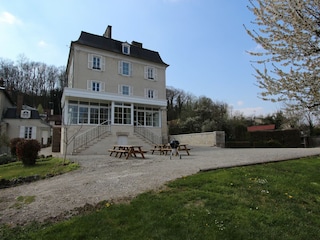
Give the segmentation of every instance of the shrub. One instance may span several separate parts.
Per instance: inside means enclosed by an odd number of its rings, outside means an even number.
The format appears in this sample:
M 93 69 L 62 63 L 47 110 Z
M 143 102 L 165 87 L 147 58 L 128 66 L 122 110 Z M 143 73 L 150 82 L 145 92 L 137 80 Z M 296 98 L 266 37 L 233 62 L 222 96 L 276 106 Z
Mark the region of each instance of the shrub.
M 26 140 L 22 139 L 24 140 L 19 141 L 16 148 L 17 152 L 17 157 L 22 161 L 25 166 L 30 166 L 35 165 L 38 154 L 39 150 L 40 152 L 41 147 L 40 143 L 36 140 Z
M 20 138 L 14 138 L 10 140 L 10 151 L 12 156 L 17 156 L 16 150 L 17 144 L 21 141 L 25 139 Z
M 0 157 L 0 165 L 7 164 L 11 162 L 15 162 L 16 160 L 17 159 L 10 157 L 12 156 L 2 155 Z

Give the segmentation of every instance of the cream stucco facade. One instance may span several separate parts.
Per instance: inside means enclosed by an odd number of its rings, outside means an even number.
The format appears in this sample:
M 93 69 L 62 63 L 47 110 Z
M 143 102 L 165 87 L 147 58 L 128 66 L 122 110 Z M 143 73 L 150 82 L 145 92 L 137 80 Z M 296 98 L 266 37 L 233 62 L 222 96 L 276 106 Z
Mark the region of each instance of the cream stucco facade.
M 153 51 L 143 48 L 141 43 L 135 42 L 129 43 L 111 39 L 111 26 L 108 26 L 106 33 L 102 36 L 82 32 L 78 40 L 71 43 L 67 66 L 68 86 L 64 90 L 61 102 L 63 111 L 63 124 L 61 135 L 61 152 L 73 153 L 74 149 L 71 139 L 102 124 L 110 127 L 110 134 L 115 136 L 122 132 L 130 135 L 134 134 L 134 128 L 138 126 L 146 129 L 159 137 L 163 141 L 167 141 L 166 84 L 166 69 L 168 65 L 162 61 L 158 52 Z

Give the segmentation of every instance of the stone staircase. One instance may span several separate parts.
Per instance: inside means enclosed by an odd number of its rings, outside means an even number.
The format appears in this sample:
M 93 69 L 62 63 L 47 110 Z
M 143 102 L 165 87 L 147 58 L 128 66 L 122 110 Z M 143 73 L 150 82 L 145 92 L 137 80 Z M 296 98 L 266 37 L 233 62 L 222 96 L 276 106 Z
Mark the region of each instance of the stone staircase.
M 113 146 L 118 144 L 118 137 L 112 134 L 110 122 L 105 122 L 75 137 L 73 151 L 72 155 L 104 155 L 108 153 L 108 149 L 111 149 Z M 140 126 L 136 126 L 132 135 L 128 136 L 128 145 L 136 145 L 143 146 L 144 150 L 148 151 L 152 148 L 154 144 L 161 144 L 161 138 L 148 129 Z
M 117 145 L 117 140 L 118 142 L 117 136 L 111 135 L 113 134 L 107 134 L 109 135 L 105 137 L 93 142 L 85 148 L 73 154 L 76 155 L 105 155 L 109 154 L 108 149 L 112 149 L 113 145 Z M 142 149 L 148 151 L 153 148 L 153 144 L 152 144 L 145 140 L 140 136 L 137 135 L 137 134 L 133 134 L 135 135 L 128 136 L 128 145 L 138 145 L 142 146 Z

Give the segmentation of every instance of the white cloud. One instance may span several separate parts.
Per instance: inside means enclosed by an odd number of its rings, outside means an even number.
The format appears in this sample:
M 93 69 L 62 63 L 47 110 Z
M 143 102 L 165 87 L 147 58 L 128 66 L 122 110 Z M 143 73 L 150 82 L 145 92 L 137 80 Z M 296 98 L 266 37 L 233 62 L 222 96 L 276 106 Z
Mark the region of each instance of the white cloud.
M 235 112 L 238 112 L 236 111 L 243 113 L 243 115 L 248 116 L 255 116 L 264 115 L 265 113 L 264 114 L 264 109 L 261 107 L 251 107 L 249 108 L 244 108 L 234 109 Z
M 44 48 L 48 46 L 48 44 L 43 40 L 42 40 L 38 42 L 38 46 Z
M 12 25 L 17 24 L 21 24 L 21 21 L 13 15 L 11 13 L 7 12 L 2 12 L 0 15 L 0 23 L 3 23 Z
M 237 102 L 237 106 L 241 106 L 244 105 L 244 102 L 240 100 Z

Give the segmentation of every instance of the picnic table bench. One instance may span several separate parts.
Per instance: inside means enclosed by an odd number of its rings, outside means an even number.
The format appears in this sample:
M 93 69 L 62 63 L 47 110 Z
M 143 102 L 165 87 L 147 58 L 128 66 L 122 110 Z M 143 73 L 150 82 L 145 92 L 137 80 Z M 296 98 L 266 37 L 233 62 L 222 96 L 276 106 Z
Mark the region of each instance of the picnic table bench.
M 136 156 L 139 155 L 144 159 L 145 158 L 144 154 L 148 152 L 143 150 L 142 151 L 142 146 L 126 145 L 115 145 L 114 144 L 113 149 L 108 149 L 108 153 L 109 151 L 111 157 L 113 153 L 115 153 L 115 157 L 117 157 L 119 156 L 120 159 L 124 154 L 126 157 L 127 160 L 130 156 L 134 157 L 138 157 Z
M 167 153 L 172 151 L 172 149 L 170 145 L 168 144 L 161 144 L 159 145 L 154 145 L 154 148 L 151 149 L 151 154 L 154 154 L 154 152 L 159 152 L 161 156 L 162 153 L 163 154 L 167 155 Z M 179 144 L 178 149 L 178 151 L 184 151 L 188 154 L 186 155 L 190 155 L 190 152 L 188 151 L 192 150 L 186 145 L 188 144 Z
M 168 152 L 172 152 L 170 151 L 172 150 L 170 146 L 166 144 L 163 145 L 163 144 L 159 145 L 154 145 L 154 147 L 155 148 L 151 149 L 151 154 L 154 154 L 154 152 L 159 152 L 161 156 L 162 153 L 163 154 L 167 155 Z

